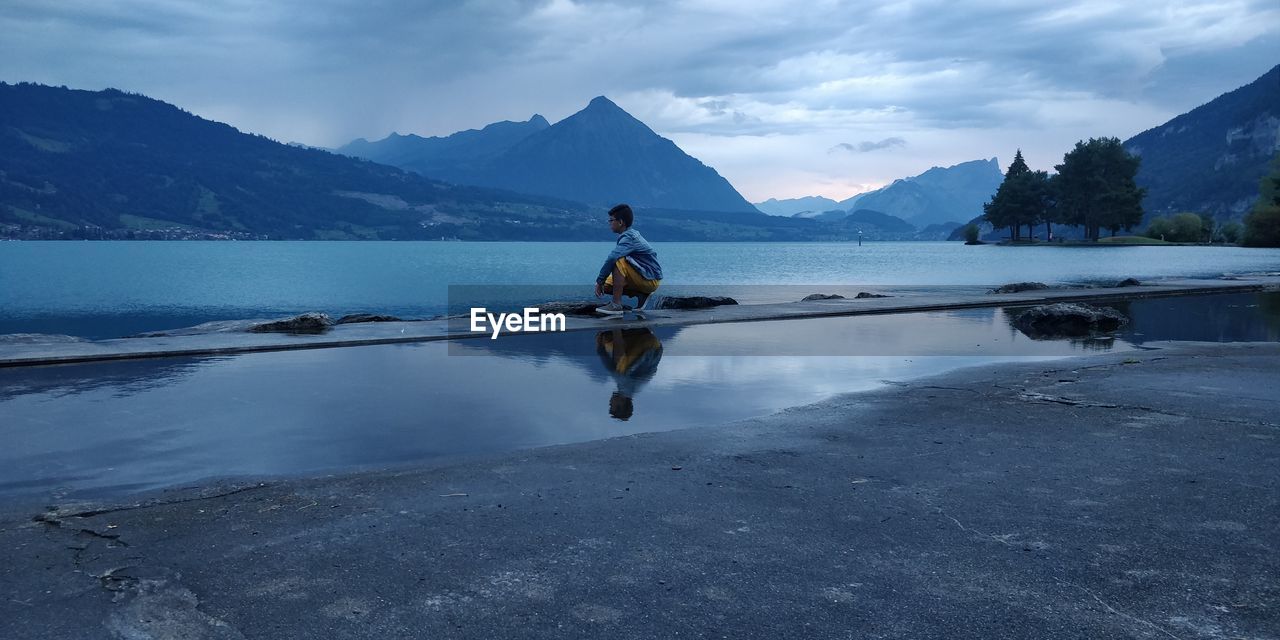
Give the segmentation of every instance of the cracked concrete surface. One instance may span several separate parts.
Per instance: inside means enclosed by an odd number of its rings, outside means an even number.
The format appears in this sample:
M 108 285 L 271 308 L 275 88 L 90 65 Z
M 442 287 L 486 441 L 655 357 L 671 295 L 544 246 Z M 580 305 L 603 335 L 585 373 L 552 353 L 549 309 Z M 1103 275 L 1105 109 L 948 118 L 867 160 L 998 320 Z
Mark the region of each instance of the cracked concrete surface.
M 414 470 L 208 487 L 193 493 L 160 493 L 126 505 L 54 505 L 43 513 L 13 512 L 0 515 L 0 638 L 750 637 L 773 638 L 1280 638 L 1280 385 L 1278 344 L 1180 345 L 1141 352 L 978 368 L 838 398 L 748 422 L 442 462 Z

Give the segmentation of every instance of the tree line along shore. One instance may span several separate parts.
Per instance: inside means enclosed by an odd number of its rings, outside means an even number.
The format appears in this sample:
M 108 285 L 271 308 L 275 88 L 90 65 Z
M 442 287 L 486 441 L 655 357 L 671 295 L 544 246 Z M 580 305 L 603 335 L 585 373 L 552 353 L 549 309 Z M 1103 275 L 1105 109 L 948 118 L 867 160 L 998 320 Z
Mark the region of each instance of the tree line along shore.
M 1269 173 L 1261 179 L 1259 198 L 1242 222 L 1230 221 L 1220 225 L 1215 217 L 1207 213 L 1181 212 L 1151 218 L 1139 236 L 1116 236 L 1121 230 L 1129 232 L 1141 225 L 1145 217 L 1141 203 L 1146 190 L 1137 186 L 1135 179 L 1142 158 L 1128 152 L 1117 137 L 1079 141 L 1055 168 L 1056 174 L 1030 169 L 1018 150 L 994 196 L 983 206 L 984 212 L 979 219 L 997 230 L 1008 228 L 1010 244 L 1031 243 L 1037 239 L 1034 229 L 1043 224 L 1045 241 L 1054 241 L 1053 224 L 1083 228 L 1086 242 L 1100 242 L 1102 229 L 1109 231 L 1116 244 L 1194 244 L 1219 242 L 1249 246 L 1280 246 L 1280 153 L 1271 161 Z M 964 228 L 965 239 L 971 244 L 979 242 L 980 229 L 975 221 Z

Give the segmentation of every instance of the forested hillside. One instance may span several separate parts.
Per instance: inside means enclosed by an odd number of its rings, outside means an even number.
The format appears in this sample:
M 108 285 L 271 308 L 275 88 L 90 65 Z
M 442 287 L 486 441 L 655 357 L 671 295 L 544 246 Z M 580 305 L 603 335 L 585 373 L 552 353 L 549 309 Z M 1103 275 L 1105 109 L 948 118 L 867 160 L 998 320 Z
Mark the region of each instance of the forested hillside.
M 1258 185 L 1270 161 L 1280 149 L 1280 66 L 1276 66 L 1252 83 L 1225 94 L 1191 111 L 1125 141 L 1125 148 L 1142 158 L 1136 181 L 1147 190 L 1143 205 L 1148 217 L 1179 211 L 1211 214 L 1221 218 L 1240 218 L 1258 198 Z
M 441 237 L 551 239 L 589 238 L 596 230 L 584 204 L 444 183 L 391 167 L 315 150 L 286 145 L 197 117 L 174 106 L 142 96 L 114 90 L 91 92 L 29 84 L 0 85 L 0 222 L 27 233 L 95 237 L 190 237 L 384 239 L 437 238 Z

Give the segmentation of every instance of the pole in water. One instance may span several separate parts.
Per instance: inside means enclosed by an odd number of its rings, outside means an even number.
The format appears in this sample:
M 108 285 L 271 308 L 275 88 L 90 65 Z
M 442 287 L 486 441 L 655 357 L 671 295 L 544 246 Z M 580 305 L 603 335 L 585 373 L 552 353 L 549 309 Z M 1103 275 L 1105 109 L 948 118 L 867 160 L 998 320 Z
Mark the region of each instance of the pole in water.
M 858 247 L 862 246 L 862 232 L 860 229 L 858 232 Z

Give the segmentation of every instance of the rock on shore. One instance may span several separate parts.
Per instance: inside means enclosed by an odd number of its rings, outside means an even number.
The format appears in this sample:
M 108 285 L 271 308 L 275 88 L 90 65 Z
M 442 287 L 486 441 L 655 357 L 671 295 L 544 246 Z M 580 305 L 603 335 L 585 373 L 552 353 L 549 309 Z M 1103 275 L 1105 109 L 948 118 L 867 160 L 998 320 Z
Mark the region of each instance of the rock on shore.
M 361 313 L 344 315 L 334 323 L 337 324 L 370 323 L 383 322 L 397 322 L 404 321 L 399 317 L 388 315 Z
M 1040 290 L 1050 288 L 1047 284 L 1036 282 L 1022 282 L 1020 283 L 1014 283 L 1006 284 L 994 289 L 988 291 L 989 294 L 998 294 L 1015 293 L 1032 290 Z
M 327 314 L 316 312 L 309 312 L 294 317 L 253 325 L 246 330 L 253 333 L 321 333 L 328 330 L 334 323 Z
M 1102 307 L 1095 307 L 1081 303 L 1056 303 L 1034 307 L 1020 314 L 1014 321 L 1015 326 L 1032 338 L 1073 337 L 1084 337 L 1101 332 L 1113 331 L 1129 322 L 1128 318 L 1114 309 Z
M 658 309 L 698 309 L 729 305 L 737 305 L 738 303 L 734 298 L 719 296 L 663 296 L 654 307 Z

